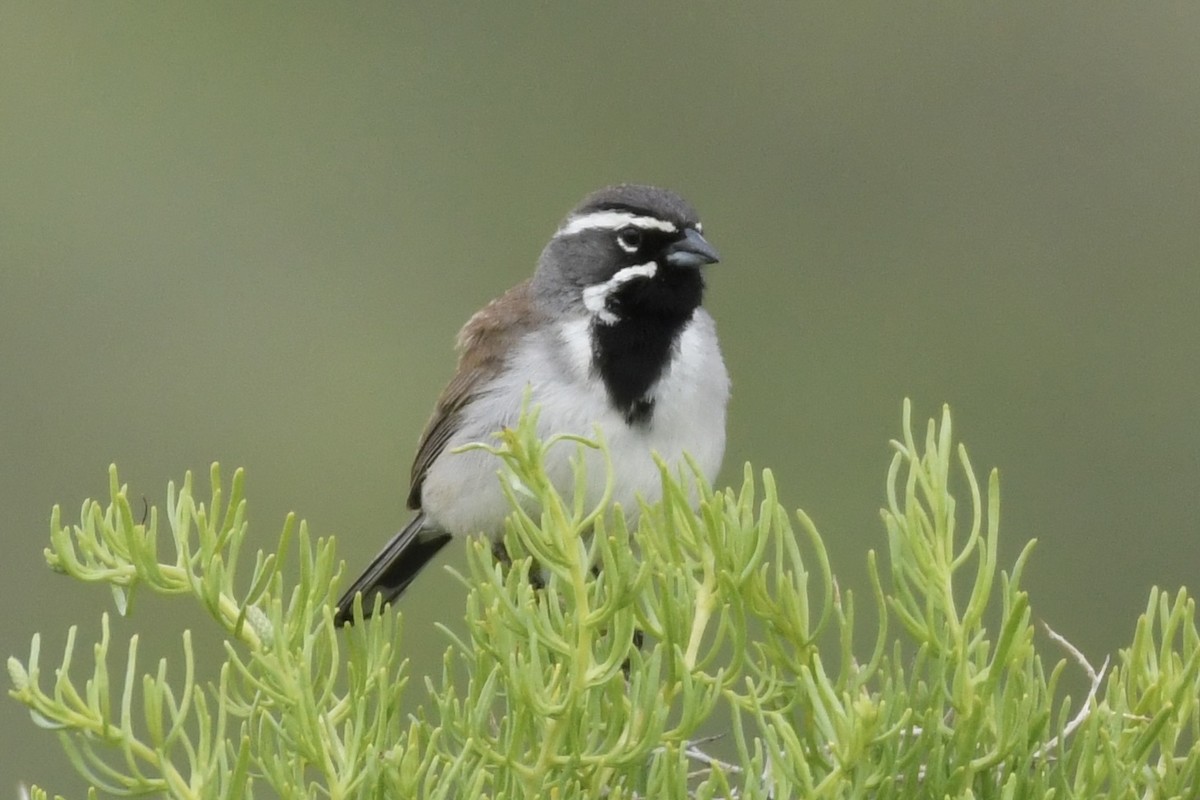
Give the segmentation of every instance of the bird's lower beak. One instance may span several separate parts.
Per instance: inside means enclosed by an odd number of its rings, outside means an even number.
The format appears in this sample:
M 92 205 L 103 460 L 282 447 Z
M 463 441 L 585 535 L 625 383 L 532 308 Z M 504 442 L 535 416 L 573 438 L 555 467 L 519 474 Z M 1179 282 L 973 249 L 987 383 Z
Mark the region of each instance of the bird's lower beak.
M 697 268 L 704 265 L 718 262 L 720 258 L 718 252 L 698 231 L 688 228 L 685 233 L 684 237 L 667 248 L 665 261 L 672 266 Z

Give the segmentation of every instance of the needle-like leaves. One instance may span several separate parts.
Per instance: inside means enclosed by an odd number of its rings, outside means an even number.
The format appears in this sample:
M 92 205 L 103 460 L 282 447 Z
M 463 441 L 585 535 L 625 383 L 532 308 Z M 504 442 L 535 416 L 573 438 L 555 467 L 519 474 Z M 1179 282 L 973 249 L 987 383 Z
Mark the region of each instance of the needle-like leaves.
M 341 577 L 330 540 L 313 539 L 289 516 L 274 550 L 249 556 L 243 474 L 236 472 L 227 492 L 214 465 L 209 502 L 198 501 L 191 476 L 168 488 L 163 536 L 157 509 L 138 521 L 113 468 L 107 505 L 86 501 L 78 525 L 65 526 L 53 510 L 48 564 L 76 579 L 108 585 L 122 616 L 144 592 L 177 597 L 205 608 L 225 643 L 225 664 L 212 676 L 199 675 L 188 630 L 178 657 L 139 667 L 137 636 L 116 647 L 104 613 L 90 665 L 80 663 L 77 626 L 68 631 L 61 664 L 43 676 L 41 638 L 35 635 L 27 659 L 9 658 L 10 695 L 29 707 L 34 723 L 59 735 L 70 762 L 101 794 L 212 798 L 547 798 L 1058 798 L 1197 797 L 1200 792 L 1200 644 L 1192 598 L 1155 591 L 1133 627 L 1133 643 L 1098 668 L 1058 633 L 1035 636 L 1031 600 L 1019 584 L 1032 542 L 1006 573 L 999 568 L 999 479 L 994 471 L 981 487 L 963 448 L 954 444 L 948 411 L 918 440 L 905 403 L 902 438 L 894 443 L 882 514 L 887 557 L 868 554 L 870 619 L 863 617 L 852 592 L 837 585 L 817 527 L 801 512 L 793 518 L 779 505 L 772 475 L 745 469 L 741 489 L 712 490 L 691 471 L 662 470 L 663 500 L 641 509 L 636 531 L 606 501 L 586 506 L 582 450 L 604 445 L 571 437 L 539 441 L 533 414 L 489 444 L 513 509 L 504 543 L 512 563 L 498 565 L 488 542 L 468 542 L 464 626 L 451 632 L 441 675 L 424 677 L 417 712 L 405 718 L 399 708 L 408 677 L 394 609 L 336 630 L 331 609 Z M 543 468 L 548 448 L 581 448 L 575 491 L 559 494 Z M 1090 688 L 1081 700 L 1064 696 L 1059 683 L 1068 670 L 1081 674 Z

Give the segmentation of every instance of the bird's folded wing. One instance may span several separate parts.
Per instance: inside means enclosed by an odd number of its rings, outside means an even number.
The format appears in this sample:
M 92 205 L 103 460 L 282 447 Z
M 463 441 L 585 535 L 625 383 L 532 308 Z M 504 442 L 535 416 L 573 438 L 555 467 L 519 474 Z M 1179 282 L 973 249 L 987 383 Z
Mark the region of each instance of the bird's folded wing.
M 422 435 L 412 469 L 408 507 L 415 510 L 421 508 L 421 491 L 426 473 L 460 426 L 462 410 L 486 388 L 491 379 L 499 373 L 517 340 L 538 324 L 539 319 L 532 300 L 529 280 L 517 285 L 473 315 L 457 336 L 458 366 L 454 377 L 443 391 Z

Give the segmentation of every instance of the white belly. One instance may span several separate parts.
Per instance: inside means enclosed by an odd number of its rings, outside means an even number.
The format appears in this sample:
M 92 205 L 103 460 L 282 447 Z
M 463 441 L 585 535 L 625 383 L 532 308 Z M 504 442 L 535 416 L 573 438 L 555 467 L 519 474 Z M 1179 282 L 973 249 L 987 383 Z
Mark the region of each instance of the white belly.
M 614 499 L 630 518 L 636 518 L 638 497 L 655 503 L 661 495 L 660 477 L 652 454 L 657 454 L 676 469 L 684 464 L 683 453 L 690 454 L 708 481 L 716 479 L 725 447 L 725 413 L 730 384 L 717 344 L 714 323 L 701 308 L 680 335 L 672 361 L 651 390 L 655 410 L 649 422 L 628 426 L 623 415 L 611 407 L 602 381 L 592 373 L 587 316 L 575 319 L 521 342 L 506 375 L 487 395 L 471 403 L 460 430 L 430 467 L 423 486 L 422 500 L 425 513 L 437 526 L 453 534 L 485 533 L 498 536 L 509 511 L 496 474 L 502 465 L 496 457 L 480 451 L 453 454 L 449 450 L 472 441 L 490 442 L 493 431 L 516 424 L 527 387 L 532 391 L 532 402 L 540 408 L 539 431 L 543 437 L 565 432 L 595 439 L 597 427 L 606 442 L 614 465 Z M 563 441 L 548 453 L 547 472 L 560 492 L 571 494 L 574 482 L 570 459 L 577 451 L 577 445 Z M 605 467 L 601 454 L 587 450 L 588 504 L 598 502 L 604 489 Z

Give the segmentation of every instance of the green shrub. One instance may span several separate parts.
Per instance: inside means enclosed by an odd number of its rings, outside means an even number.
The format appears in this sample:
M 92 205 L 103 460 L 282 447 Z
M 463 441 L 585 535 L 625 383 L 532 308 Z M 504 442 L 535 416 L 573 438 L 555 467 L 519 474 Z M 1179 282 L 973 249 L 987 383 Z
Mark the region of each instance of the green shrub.
M 181 797 L 622 798 L 1197 797 L 1200 792 L 1200 649 L 1192 599 L 1153 590 L 1130 647 L 1096 669 L 1060 635 L 1036 636 L 1028 597 L 1019 584 L 1032 542 L 1008 571 L 998 571 L 999 483 L 993 471 L 983 492 L 962 447 L 952 446 L 949 413 L 915 440 L 906 403 L 903 434 L 888 472 L 885 557 L 867 554 L 876 617 L 869 653 L 855 650 L 855 599 L 834 581 L 820 535 L 802 511 L 793 520 L 778 503 L 771 474 L 745 469 L 741 490 L 713 491 L 694 475 L 663 474 L 664 500 L 642 510 L 636 536 L 607 502 L 590 509 L 555 492 L 541 467 L 546 448 L 603 446 L 570 438 L 539 442 L 528 418 L 494 447 L 514 509 L 506 537 L 512 567 L 497 565 L 487 541 L 469 542 L 465 634 L 451 633 L 441 676 L 426 676 L 418 713 L 401 713 L 401 692 L 411 692 L 395 613 L 381 613 L 340 632 L 331 621 L 340 576 L 331 540 L 315 540 L 289 517 L 274 553 L 242 554 L 246 529 L 242 472 L 235 473 L 227 500 L 215 465 L 209 503 L 196 501 L 191 476 L 168 488 L 166 511 L 174 559 L 159 554 L 157 511 L 138 522 L 112 468 L 109 506 L 87 502 L 79 526 L 64 527 L 54 509 L 49 565 L 78 579 L 108 585 L 122 614 L 134 589 L 198 600 L 224 632 L 226 663 L 206 681 L 195 674 L 190 633 L 184 631 L 182 661 L 139 672 L 136 635 L 130 640 L 124 673 L 110 675 L 108 615 L 103 615 L 92 673 L 83 684 L 71 674 L 76 632 L 72 626 L 57 676 L 42 676 L 37 635 L 25 662 L 10 657 L 11 695 L 29 707 L 35 723 L 57 731 L 72 764 L 102 793 Z M 1083 699 L 1065 697 L 1059 683 L 1068 669 L 1085 675 L 1091 690 Z M 518 493 L 536 498 L 539 516 L 519 512 Z M 949 489 L 953 472 L 965 503 L 961 510 Z

